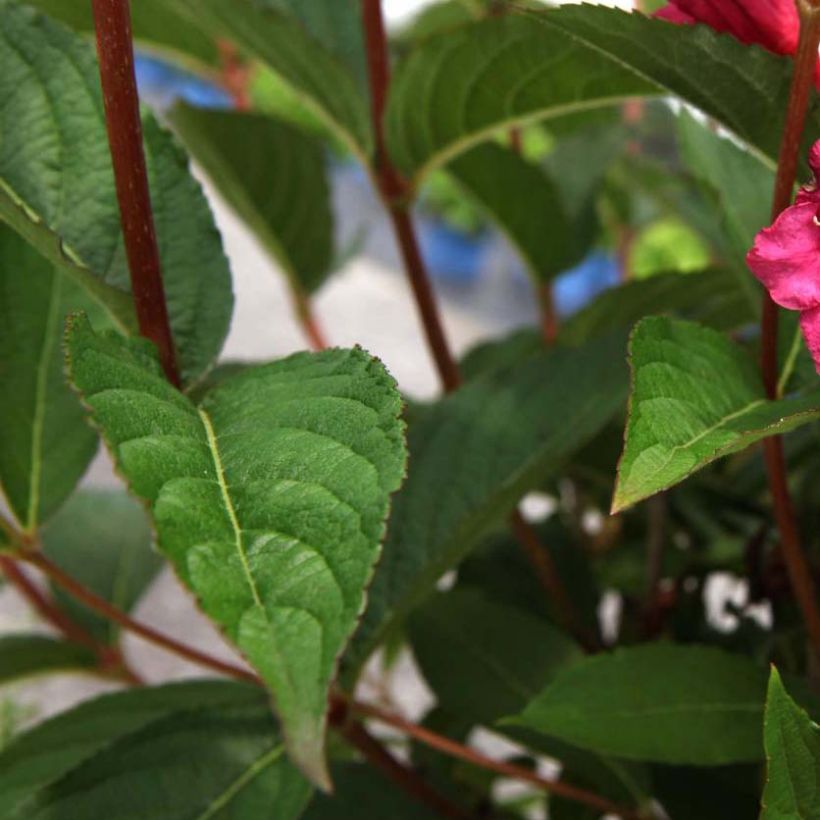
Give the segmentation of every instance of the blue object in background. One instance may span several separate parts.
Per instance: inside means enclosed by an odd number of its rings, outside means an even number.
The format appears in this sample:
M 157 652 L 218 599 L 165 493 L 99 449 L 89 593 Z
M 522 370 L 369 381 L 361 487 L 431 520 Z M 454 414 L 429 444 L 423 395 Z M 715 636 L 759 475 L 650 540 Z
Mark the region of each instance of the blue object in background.
M 615 258 L 610 254 L 597 250 L 587 256 L 580 264 L 558 276 L 554 281 L 553 294 L 557 312 L 562 318 L 578 311 L 602 292 L 620 283 L 621 277 L 619 266 Z
M 418 223 L 421 252 L 431 275 L 437 281 L 448 284 L 464 286 L 477 280 L 481 272 L 484 259 L 490 240 L 486 233 L 473 236 L 454 230 L 441 221 L 422 218 Z
M 169 108 L 179 99 L 196 106 L 212 108 L 229 108 L 233 106 L 232 98 L 226 91 L 217 85 L 152 56 L 138 53 L 135 58 L 136 76 L 140 95 L 154 108 L 161 111 Z

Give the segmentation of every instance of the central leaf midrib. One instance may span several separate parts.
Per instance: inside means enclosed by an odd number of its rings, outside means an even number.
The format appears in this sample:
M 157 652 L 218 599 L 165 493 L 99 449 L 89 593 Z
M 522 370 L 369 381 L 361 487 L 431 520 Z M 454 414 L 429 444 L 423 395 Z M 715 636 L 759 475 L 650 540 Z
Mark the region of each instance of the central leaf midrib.
M 246 579 L 256 605 L 263 609 L 262 600 L 253 577 L 244 545 L 242 532 L 225 477 L 224 469 L 218 447 L 217 438 L 209 416 L 203 409 L 197 409 L 206 433 L 208 446 L 214 464 L 216 479 L 220 489 L 226 511 L 228 515 L 234 534 L 235 544 Z
M 26 527 L 29 532 L 36 528 L 40 504 L 40 484 L 42 476 L 43 441 L 44 435 L 46 404 L 46 395 L 48 391 L 48 374 L 51 355 L 56 337 L 61 289 L 61 279 L 57 272 L 53 271 L 46 325 L 44 329 L 43 341 L 37 366 L 36 374 L 31 447 L 31 466 Z
M 243 790 L 247 786 L 267 768 L 273 765 L 281 758 L 284 751 L 284 746 L 280 744 L 267 751 L 251 763 L 222 793 L 212 800 L 202 813 L 198 816 L 197 820 L 209 820 L 217 815 L 222 809 L 227 807 Z

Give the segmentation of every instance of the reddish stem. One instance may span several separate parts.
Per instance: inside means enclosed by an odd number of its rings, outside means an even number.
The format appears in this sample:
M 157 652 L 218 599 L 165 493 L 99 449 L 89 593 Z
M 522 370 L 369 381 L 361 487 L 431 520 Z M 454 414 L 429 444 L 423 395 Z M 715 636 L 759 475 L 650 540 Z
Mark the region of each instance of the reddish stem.
M 98 643 L 94 637 L 79 625 L 75 623 L 50 600 L 28 577 L 12 558 L 0 554 L 0 568 L 8 580 L 43 619 L 68 639 L 73 642 L 96 651 L 98 647 Z
M 296 315 L 307 337 L 311 347 L 315 351 L 321 351 L 327 349 L 328 345 L 323 330 L 313 309 L 312 299 L 294 284 L 292 291 Z
M 85 587 L 62 570 L 42 553 L 33 551 L 22 555 L 21 559 L 33 565 L 85 606 L 151 643 L 192 662 L 212 669 L 228 676 L 258 684 L 260 680 L 252 672 L 230 663 L 224 662 L 185 644 L 137 621 Z
M 445 392 L 452 392 L 461 385 L 461 377 L 458 366 L 450 350 L 437 307 L 436 300 L 430 284 L 420 252 L 415 232 L 406 206 L 388 203 L 389 214 L 402 255 L 408 276 L 426 333 L 428 345 L 437 367 Z
M 451 352 L 443 327 L 437 306 L 407 207 L 411 192 L 393 165 L 386 147 L 383 121 L 384 111 L 390 79 L 387 44 L 380 0 L 363 0 L 363 20 L 365 32 L 371 99 L 372 122 L 376 145 L 375 171 L 377 184 L 390 217 L 423 324 L 427 341 L 446 392 L 452 392 L 460 386 L 462 380 L 458 365 Z M 536 553 L 546 553 L 533 529 L 516 512 L 511 525 L 526 540 L 521 544 L 534 564 L 536 575 L 549 593 L 554 595 L 556 589 L 561 589 L 560 579 L 556 572 L 545 571 L 549 556 L 535 557 Z M 562 592 L 554 599 L 568 622 L 580 623 L 567 596 Z M 578 633 L 579 640 L 588 645 L 588 640 Z
M 820 606 L 810 567 L 801 546 L 801 539 L 787 477 L 787 467 L 781 438 L 776 436 L 763 440 L 763 447 L 775 517 L 780 534 L 782 552 L 796 601 L 801 610 L 814 651 L 820 658 Z M 820 12 L 800 0 L 798 4 L 801 19 L 800 38 L 796 55 L 783 135 L 781 143 L 772 207 L 772 221 L 791 203 L 808 104 L 813 84 L 820 34 Z M 767 293 L 764 297 L 761 325 L 761 371 L 767 395 L 770 399 L 777 399 L 778 368 L 777 347 L 778 325 L 778 307 Z
M 47 623 L 54 627 L 66 640 L 92 650 L 98 658 L 98 670 L 102 675 L 119 677 L 135 685 L 141 684 L 141 680 L 128 665 L 119 648 L 102 643 L 53 603 L 28 577 L 12 558 L 0 554 L 0 568 L 9 582 L 42 618 Z
M 380 742 L 373 738 L 361 722 L 338 718 L 331 721 L 341 736 L 357 749 L 368 762 L 381 771 L 408 794 L 441 816 L 455 820 L 468 820 L 470 815 L 434 790 L 414 771 L 403 765 L 390 754 Z
M 164 371 L 173 385 L 180 386 L 180 380 L 162 280 L 159 254 L 152 212 L 143 146 L 139 104 L 135 78 L 129 1 L 125 0 L 92 0 L 97 42 L 97 49 L 107 128 L 124 240 L 140 333 L 156 344 Z
M 559 324 L 558 315 L 555 306 L 552 283 L 550 282 L 542 282 L 537 285 L 537 295 L 541 318 L 541 330 L 544 341 L 548 346 L 554 344 L 558 338 Z
M 371 104 L 372 125 L 376 143 L 375 172 L 377 185 L 389 214 L 406 270 L 422 320 L 427 342 L 446 392 L 456 390 L 461 381 L 458 367 L 450 351 L 430 282 L 423 262 L 414 228 L 408 213 L 409 187 L 393 165 L 386 147 L 384 128 L 384 112 L 390 80 L 389 56 L 380 0 L 363 0 L 363 20 L 365 36 Z
M 527 781 L 567 798 L 628 817 L 634 816 L 608 801 L 567 784 L 542 779 L 524 769 L 493 760 L 457 743 L 373 706 L 348 701 L 343 694 L 335 693 L 330 696 L 329 723 L 367 758 L 410 794 L 446 817 L 462 819 L 468 817 L 462 810 L 438 794 L 414 772 L 398 763 L 360 724 L 349 719 L 350 711 L 381 720 L 441 751 L 510 777 Z M 36 567 L 84 605 L 155 645 L 194 663 L 257 685 L 262 685 L 260 679 L 250 671 L 214 658 L 138 622 L 89 590 L 58 567 L 40 552 L 32 551 L 21 555 L 22 559 Z M 70 626 L 65 616 L 47 600 L 8 556 L 0 556 L 0 567 L 45 618 L 74 640 L 87 643 L 81 634 Z M 142 681 L 125 666 L 121 672 L 130 682 L 138 684 Z
M 350 710 L 364 717 L 372 718 L 395 728 L 423 743 L 444 753 L 463 760 L 474 765 L 520 781 L 527 782 L 545 791 L 588 806 L 607 814 L 613 814 L 626 818 L 639 818 L 640 814 L 632 808 L 623 807 L 598 795 L 564 782 L 549 780 L 532 771 L 510 763 L 494 760 L 475 750 L 411 722 L 401 717 L 387 712 L 376 706 L 355 702 L 350 704 Z
M 557 568 L 548 549 L 541 543 L 537 533 L 532 526 L 524 519 L 519 510 L 515 510 L 510 517 L 511 528 L 516 539 L 522 547 L 536 573 L 537 579 L 546 591 L 555 608 L 559 620 L 567 631 L 575 637 L 583 647 L 589 651 L 596 651 L 601 647 L 597 636 L 590 633 L 582 623 L 572 603 L 568 597 Z
M 219 40 L 217 44 L 222 70 L 222 84 L 231 96 L 236 110 L 241 111 L 248 111 L 251 106 L 250 96 L 248 92 L 248 87 L 250 72 L 248 67 L 239 55 L 234 44 L 226 40 Z

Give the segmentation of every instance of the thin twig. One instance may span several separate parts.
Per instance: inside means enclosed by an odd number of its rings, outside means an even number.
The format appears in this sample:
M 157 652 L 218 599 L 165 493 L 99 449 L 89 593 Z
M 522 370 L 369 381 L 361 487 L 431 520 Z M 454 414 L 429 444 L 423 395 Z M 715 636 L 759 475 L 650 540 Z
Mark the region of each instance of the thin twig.
M 393 165 L 386 147 L 383 118 L 390 79 L 389 55 L 380 0 L 363 0 L 363 21 L 365 33 L 373 131 L 376 145 L 375 174 L 377 186 L 389 215 L 424 328 L 428 345 L 444 387 L 447 392 L 457 389 L 461 382 L 461 376 L 448 344 L 432 289 L 421 255 L 416 235 L 408 212 L 409 188 Z
M 7 579 L 39 615 L 44 620 L 70 641 L 96 651 L 98 647 L 98 641 L 80 625 L 75 623 L 43 593 L 17 564 L 13 559 L 5 555 L 0 555 L 0 568 Z
M 378 707 L 353 701 L 350 705 L 351 711 L 365 717 L 372 718 L 395 728 L 423 743 L 444 753 L 485 769 L 497 772 L 503 776 L 529 783 L 547 792 L 591 807 L 604 813 L 614 814 L 626 818 L 640 818 L 640 813 L 632 808 L 621 806 L 607 799 L 583 789 L 561 781 L 549 780 L 532 771 L 510 763 L 494 760 L 475 750 L 406 720 L 399 716 L 386 712 Z
M 547 591 L 552 602 L 559 620 L 569 633 L 573 635 L 586 650 L 591 652 L 600 649 L 600 640 L 585 627 L 567 594 L 556 566 L 548 549 L 541 542 L 533 526 L 524 519 L 519 510 L 515 510 L 510 517 L 510 523 L 514 536 L 521 546 L 534 569 L 539 583 Z
M 92 0 L 100 73 L 109 143 L 133 296 L 141 335 L 155 343 L 167 378 L 176 386 L 181 386 L 162 279 L 160 260 L 152 211 L 144 152 L 134 65 L 129 0 Z
M 386 748 L 370 734 L 361 722 L 347 719 L 339 719 L 331 721 L 341 736 L 357 749 L 368 762 L 381 771 L 409 795 L 441 816 L 455 820 L 469 820 L 469 814 L 436 791 L 414 771 L 402 764 L 388 752 Z
M 68 641 L 90 650 L 96 655 L 98 664 L 97 671 L 105 677 L 118 677 L 134 685 L 140 685 L 142 680 L 127 662 L 118 646 L 109 645 L 100 641 L 62 610 L 29 579 L 27 575 L 12 558 L 6 555 L 0 555 L 0 569 L 8 581 L 39 615 Z
M 109 602 L 97 595 L 70 576 L 39 551 L 33 551 L 19 555 L 21 559 L 36 567 L 85 606 L 151 643 L 192 662 L 212 669 L 228 676 L 258 684 L 259 680 L 255 674 L 237 665 L 222 661 L 179 641 L 135 620 Z
M 311 297 L 300 289 L 297 285 L 291 285 L 296 315 L 313 350 L 318 352 L 327 349 L 328 345 L 326 338 L 316 315 Z
M 799 43 L 796 55 L 784 129 L 780 150 L 772 207 L 772 220 L 791 204 L 809 99 L 813 83 L 820 35 L 820 11 L 804 0 L 798 0 L 801 22 Z M 820 658 L 820 606 L 810 567 L 803 550 L 794 507 L 788 484 L 787 467 L 781 438 L 776 436 L 763 440 L 763 448 L 775 518 L 778 526 L 783 555 L 795 597 L 804 619 L 810 641 L 816 655 Z M 761 370 L 767 395 L 771 399 L 777 398 L 778 380 L 777 338 L 778 334 L 778 307 L 767 293 L 764 298 L 761 326 Z
M 349 719 L 350 711 L 380 720 L 433 747 L 482 767 L 513 778 L 524 780 L 566 798 L 627 817 L 637 816 L 609 801 L 565 783 L 549 781 L 519 767 L 496 761 L 433 732 L 373 706 L 350 701 L 342 693 L 332 693 L 330 700 L 329 723 L 335 728 L 371 762 L 375 764 L 416 798 L 435 808 L 445 817 L 466 818 L 463 811 L 439 795 L 414 772 L 402 766 L 360 725 Z M 33 551 L 20 555 L 21 559 L 33 565 L 86 606 L 153 644 L 194 663 L 257 685 L 263 685 L 261 680 L 253 673 L 240 667 L 223 662 L 140 623 L 95 594 L 64 572 L 40 552 Z M 20 574 L 25 580 L 25 587 L 34 589 L 40 610 L 42 596 L 8 556 L 0 556 L 0 566 L 14 580 Z M 141 681 L 126 668 L 126 672 L 136 684 Z

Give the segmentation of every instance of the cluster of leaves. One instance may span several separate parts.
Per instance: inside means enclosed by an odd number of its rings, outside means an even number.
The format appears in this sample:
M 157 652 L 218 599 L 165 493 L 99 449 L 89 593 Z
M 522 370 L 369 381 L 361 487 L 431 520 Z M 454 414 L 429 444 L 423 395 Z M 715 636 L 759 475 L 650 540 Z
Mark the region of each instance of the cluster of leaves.
M 397 386 L 378 360 L 360 349 L 300 353 L 268 364 L 214 369 L 232 316 L 231 275 L 208 203 L 188 167 L 187 150 L 285 273 L 300 311 L 331 274 L 336 257 L 327 163 L 341 151 L 375 171 L 360 4 L 355 0 L 141 0 L 132 6 L 136 42 L 213 79 L 220 71 L 220 42 L 229 41 L 254 72 L 276 83 L 278 104 L 247 112 L 175 107 L 166 128 L 145 110 L 142 128 L 171 325 L 182 369 L 183 390 L 167 384 L 152 346 L 137 335 L 86 0 L 0 0 L 0 482 L 11 514 L 0 544 L 12 557 L 36 547 L 96 595 L 129 612 L 166 560 L 265 685 L 207 681 L 127 690 L 86 703 L 18 737 L 0 752 L 0 818 L 418 818 L 430 815 L 327 735 L 327 702 L 337 687 L 352 693 L 366 661 L 381 647 L 408 646 L 437 701 L 425 724 L 456 739 L 486 727 L 518 745 L 524 766 L 548 757 L 561 763 L 563 781 L 649 816 L 659 807 L 675 818 L 819 816 L 820 742 L 805 633 L 784 577 L 757 441 L 786 432 L 798 515 L 810 557 L 818 554 L 816 421 L 820 394 L 790 323 L 783 330 L 779 400 L 768 400 L 754 361 L 761 293 L 744 267 L 744 254 L 767 217 L 790 74 L 790 62 L 713 32 L 592 6 L 498 12 L 498 3 L 442 1 L 396 41 L 397 62 L 385 118 L 387 151 L 415 196 L 438 174 L 512 242 L 538 290 L 600 245 L 614 247 L 641 275 L 602 295 L 563 325 L 554 345 L 529 330 L 475 348 L 460 362 L 466 384 L 452 394 L 404 412 Z M 121 675 L 100 657 L 121 657 L 118 631 L 54 587 L 52 598 L 94 644 L 22 633 L 0 637 L 0 683 L 67 669 Z M 418 772 L 474 816 L 521 817 L 545 795 L 505 802 L 491 777 L 412 744 L 406 753 Z M 508 516 L 531 490 L 551 494 L 558 509 L 537 528 L 579 621 L 571 634 L 508 530 Z M 749 592 L 727 633 L 708 615 L 705 592 L 721 572 L 746 578 Z M 76 489 L 102 439 L 131 493 Z M 549 800 L 550 818 L 600 816 L 600 812 L 557 797 Z M 615 632 L 603 629 L 597 612 L 613 598 L 621 604 Z M 670 227 L 673 245 L 683 236 L 697 251 L 682 257 L 656 238 Z M 538 152 L 515 151 L 509 129 L 531 135 Z M 642 117 L 624 119 L 621 103 L 642 98 Z M 818 107 L 809 112 L 808 138 L 820 134 Z M 455 587 L 437 592 L 438 579 L 456 568 Z M 586 655 L 579 634 L 608 650 Z M 770 609 L 765 625 L 750 614 L 759 602 Z M 619 517 L 589 526 L 610 504 Z

